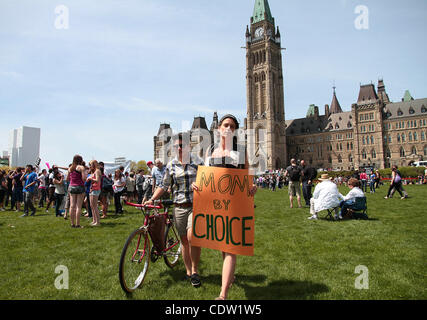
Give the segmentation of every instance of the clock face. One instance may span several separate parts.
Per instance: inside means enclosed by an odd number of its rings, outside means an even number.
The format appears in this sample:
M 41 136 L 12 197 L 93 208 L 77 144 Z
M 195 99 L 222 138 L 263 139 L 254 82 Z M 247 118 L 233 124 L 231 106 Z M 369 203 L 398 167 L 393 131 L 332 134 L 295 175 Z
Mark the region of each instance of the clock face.
M 261 27 L 257 29 L 256 28 L 255 35 L 256 38 L 261 37 L 264 35 L 264 29 Z

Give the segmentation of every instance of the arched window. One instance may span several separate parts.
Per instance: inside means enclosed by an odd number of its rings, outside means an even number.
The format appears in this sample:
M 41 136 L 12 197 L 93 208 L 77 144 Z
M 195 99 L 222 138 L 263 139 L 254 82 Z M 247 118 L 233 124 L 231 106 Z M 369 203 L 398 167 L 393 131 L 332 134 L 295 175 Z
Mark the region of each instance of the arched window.
M 421 133 L 421 141 L 425 141 L 425 133 L 423 130 Z
M 342 163 L 342 159 L 341 155 L 338 155 L 338 163 Z
M 362 159 L 367 159 L 367 154 L 365 149 L 363 149 L 362 152 Z
M 391 153 L 389 148 L 387 148 L 386 151 L 386 156 L 387 158 L 391 158 Z
M 328 163 L 332 163 L 332 159 L 331 156 L 328 156 Z
M 362 144 L 365 145 L 366 143 L 364 135 L 362 138 Z
M 372 159 L 376 159 L 377 156 L 376 153 L 375 149 L 372 149 L 371 152 L 371 157 Z
M 423 105 L 421 108 L 421 113 L 426 113 L 427 112 L 427 108 Z
M 415 113 L 415 110 L 411 107 L 410 107 L 409 111 L 409 115 L 410 113 L 411 115 Z
M 412 132 L 409 132 L 408 137 L 408 139 L 411 143 L 412 139 Z
M 405 157 L 405 151 L 403 147 L 401 147 L 400 150 L 400 157 Z
M 406 142 L 406 137 L 404 133 L 403 132 L 401 136 L 402 142 Z
M 414 141 L 418 141 L 418 135 L 416 131 L 415 133 L 414 131 L 413 136 Z
M 418 154 L 417 153 L 416 147 L 414 145 L 411 150 L 411 154 L 414 155 Z
M 424 148 L 424 156 L 427 156 L 427 145 L 425 145 Z
M 371 138 L 371 144 L 374 144 L 374 137 L 373 136 L 369 137 Z
M 400 134 L 397 134 L 397 142 L 400 143 L 401 142 L 401 138 Z
M 349 155 L 348 159 L 350 163 L 353 162 L 353 158 L 352 154 L 349 154 Z

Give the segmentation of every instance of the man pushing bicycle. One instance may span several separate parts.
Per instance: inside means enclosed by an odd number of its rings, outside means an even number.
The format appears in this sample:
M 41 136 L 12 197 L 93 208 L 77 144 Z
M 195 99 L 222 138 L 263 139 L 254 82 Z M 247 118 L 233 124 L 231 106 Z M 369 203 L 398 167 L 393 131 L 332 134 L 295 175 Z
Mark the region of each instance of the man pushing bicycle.
M 167 164 L 162 186 L 158 188 L 150 199 L 143 204 L 150 205 L 156 200 L 160 199 L 163 194 L 168 191 L 168 188 L 172 186 L 172 191 L 174 206 L 174 216 L 175 224 L 181 239 L 183 260 L 186 268 L 186 274 L 185 279 L 190 281 L 193 287 L 198 287 L 202 284 L 198 272 L 198 266 L 202 249 L 191 245 L 193 202 L 193 190 L 197 190 L 195 184 L 198 165 L 202 164 L 201 159 L 197 165 L 190 158 L 190 139 L 181 133 L 174 139 L 173 147 L 177 156 Z

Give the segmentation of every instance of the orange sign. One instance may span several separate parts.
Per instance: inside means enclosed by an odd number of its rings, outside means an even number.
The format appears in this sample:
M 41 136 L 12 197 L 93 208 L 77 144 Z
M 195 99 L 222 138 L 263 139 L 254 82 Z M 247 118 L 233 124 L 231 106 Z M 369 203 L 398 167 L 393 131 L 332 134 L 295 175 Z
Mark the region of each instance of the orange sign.
M 194 192 L 193 211 L 192 245 L 202 247 L 209 248 L 226 252 L 241 255 L 252 256 L 254 249 L 254 200 L 250 193 L 250 188 L 252 185 L 252 176 L 249 176 L 247 169 L 233 169 L 199 166 L 197 176 L 196 184 L 199 190 Z

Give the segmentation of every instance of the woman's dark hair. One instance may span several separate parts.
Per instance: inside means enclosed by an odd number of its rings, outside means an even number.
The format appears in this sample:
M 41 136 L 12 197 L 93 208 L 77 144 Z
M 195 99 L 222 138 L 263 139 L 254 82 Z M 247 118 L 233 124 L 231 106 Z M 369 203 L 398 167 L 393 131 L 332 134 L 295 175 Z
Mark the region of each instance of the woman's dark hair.
M 236 117 L 230 114 L 227 114 L 225 115 L 221 118 L 219 122 L 219 126 L 221 126 L 223 121 L 227 119 L 231 119 L 235 122 L 236 128 L 235 128 L 236 130 L 239 129 L 239 122 L 238 122 Z
M 57 179 L 59 179 L 61 175 L 61 172 L 60 171 L 56 171 L 54 174 L 54 178 Z
M 83 159 L 80 155 L 76 155 L 73 157 L 73 161 L 72 164 L 70 168 L 70 171 L 75 171 L 78 165 L 84 165 Z
M 75 155 L 73 159 L 73 165 L 82 165 L 83 161 L 83 158 L 79 155 Z

